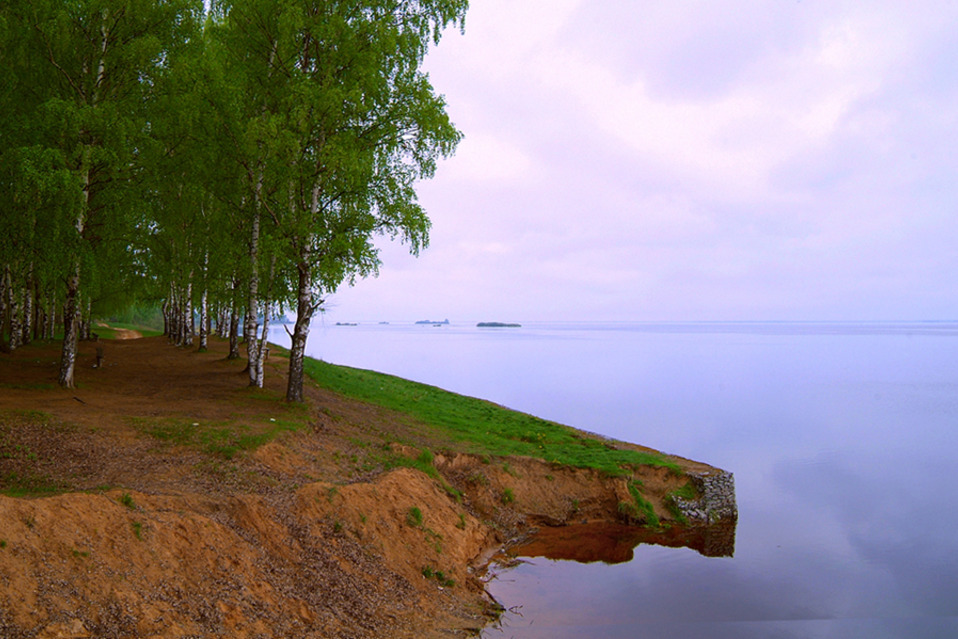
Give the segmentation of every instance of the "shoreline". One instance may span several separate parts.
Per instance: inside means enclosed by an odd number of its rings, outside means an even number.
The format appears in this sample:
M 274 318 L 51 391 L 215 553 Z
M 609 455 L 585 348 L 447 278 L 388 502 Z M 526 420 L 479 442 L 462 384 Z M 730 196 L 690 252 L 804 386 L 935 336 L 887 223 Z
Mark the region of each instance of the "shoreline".
M 53 363 L 42 344 L 0 358 L 0 447 L 30 451 L 0 459 L 0 477 L 47 475 L 53 490 L 20 497 L 0 496 L 0 519 L 13 523 L 0 534 L 0 572 L 12 585 L 0 603 L 0 630 L 9 637 L 30 636 L 35 627 L 52 636 L 77 637 L 120 632 L 142 636 L 305 636 L 320 629 L 328 637 L 472 636 L 499 614 L 481 579 L 494 555 L 541 529 L 604 521 L 636 530 L 653 515 L 664 535 L 703 527 L 720 511 L 700 493 L 698 508 L 678 509 L 675 494 L 695 473 L 718 471 L 706 465 L 670 457 L 682 472 L 663 466 L 638 466 L 628 475 L 611 476 L 597 469 L 573 467 L 518 455 L 493 455 L 456 450 L 468 445 L 399 411 L 353 399 L 310 384 L 308 408 L 282 403 L 282 347 L 271 352 L 267 387 L 258 391 L 240 386 L 242 362 L 223 360 L 224 344 L 212 340 L 209 354 L 175 348 L 159 338 L 98 343 L 105 351 L 105 367 L 93 371 L 93 344 L 81 345 L 81 387 L 73 392 L 42 387 Z M 645 447 L 603 439 L 609 454 L 644 453 Z M 649 511 L 632 506 L 638 481 Z M 680 512 L 693 516 L 689 525 L 676 523 Z M 592 441 L 590 435 L 571 429 L 578 438 Z

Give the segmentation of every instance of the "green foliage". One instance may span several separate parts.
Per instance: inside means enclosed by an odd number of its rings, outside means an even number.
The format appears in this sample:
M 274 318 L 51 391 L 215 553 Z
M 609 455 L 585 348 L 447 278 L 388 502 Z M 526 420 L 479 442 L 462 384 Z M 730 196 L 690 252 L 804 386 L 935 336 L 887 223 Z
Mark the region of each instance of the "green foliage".
M 641 482 L 635 481 L 629 481 L 627 485 L 629 492 L 633 499 L 633 502 L 619 502 L 619 511 L 633 519 L 638 521 L 642 521 L 647 525 L 653 527 L 659 526 L 660 521 L 652 505 L 640 492 Z
M 284 432 L 297 431 L 306 427 L 305 419 L 295 416 L 284 419 L 273 419 L 264 423 L 250 425 L 233 419 L 219 422 L 199 421 L 195 422 L 182 418 L 129 418 L 133 425 L 137 430 L 166 443 L 197 448 L 209 454 L 229 459 L 243 451 L 252 451 L 271 441 Z
M 43 305 L 69 309 L 59 384 L 72 388 L 76 338 L 72 315 L 112 317 L 119 323 L 160 329 L 159 308 L 184 327 L 203 300 L 217 308 L 258 307 L 268 313 L 295 307 L 306 318 L 339 286 L 376 273 L 380 263 L 378 237 L 401 240 L 415 254 L 428 245 L 430 222 L 416 195 L 417 182 L 434 176 L 438 160 L 451 154 L 461 138 L 421 63 L 448 25 L 463 27 L 468 0 L 391 1 L 221 0 L 205 16 L 201 0 L 4 0 L 0 10 L 0 174 L 0 267 L 9 268 L 16 288 L 40 291 Z M 289 400 L 301 400 L 300 346 L 291 351 Z
M 669 495 L 681 498 L 688 501 L 693 501 L 699 498 L 699 492 L 690 480 L 680 487 L 672 491 Z
M 136 509 L 136 505 L 133 499 L 129 493 L 123 493 L 119 499 L 120 503 L 129 509 L 134 510 Z
M 627 474 L 630 469 L 645 465 L 666 467 L 679 472 L 678 466 L 663 456 L 616 446 L 608 440 L 583 434 L 569 427 L 504 408 L 489 402 L 456 394 L 431 386 L 371 371 L 339 366 L 308 358 L 303 362 L 307 374 L 321 386 L 342 394 L 406 414 L 456 441 L 462 449 L 478 455 L 507 456 L 516 455 L 534 457 L 559 464 L 600 470 L 611 475 Z
M 422 568 L 422 574 L 425 579 L 435 579 L 441 587 L 454 587 L 456 584 L 455 580 L 447 576 L 443 571 L 434 569 L 432 566 L 427 565 Z
M 406 522 L 408 526 L 417 528 L 423 526 L 423 514 L 420 508 L 416 507 L 412 507 L 407 510 Z
M 505 488 L 501 496 L 501 501 L 504 505 L 508 505 L 515 502 L 515 496 L 512 488 Z
M 42 473 L 23 472 L 19 473 L 10 471 L 0 476 L 0 493 L 13 497 L 38 497 L 49 496 L 62 493 L 69 490 L 69 486 L 57 481 Z
M 694 501 L 700 497 L 698 491 L 690 480 L 682 486 L 672 491 L 665 497 L 664 502 L 672 515 L 680 524 L 688 524 L 688 518 L 679 507 L 676 498 L 689 502 Z

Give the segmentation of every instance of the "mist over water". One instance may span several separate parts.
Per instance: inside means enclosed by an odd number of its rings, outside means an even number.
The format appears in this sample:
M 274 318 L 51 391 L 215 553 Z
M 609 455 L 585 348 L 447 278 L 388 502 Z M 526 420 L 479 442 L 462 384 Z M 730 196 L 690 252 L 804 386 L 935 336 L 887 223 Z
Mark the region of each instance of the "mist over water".
M 739 512 L 734 557 L 705 557 L 689 549 L 640 544 L 629 563 L 614 565 L 536 559 L 504 573 L 490 584 L 491 592 L 509 609 L 499 629 L 488 629 L 487 637 L 955 637 L 958 633 L 958 498 L 950 484 L 958 471 L 958 323 L 716 323 L 526 324 L 517 329 L 477 329 L 474 324 L 314 326 L 308 354 L 331 362 L 386 372 L 486 399 L 570 425 L 709 463 L 735 473 Z

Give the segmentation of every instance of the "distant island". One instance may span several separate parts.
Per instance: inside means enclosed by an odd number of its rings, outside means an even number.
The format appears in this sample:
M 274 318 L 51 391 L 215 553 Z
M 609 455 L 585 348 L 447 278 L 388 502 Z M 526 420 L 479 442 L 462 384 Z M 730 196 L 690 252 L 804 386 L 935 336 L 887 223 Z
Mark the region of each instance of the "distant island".
M 343 322 L 336 322 L 335 326 L 358 326 L 358 324 L 357 323 Z
M 442 321 L 424 320 L 416 321 L 415 324 L 420 325 L 447 325 L 451 322 L 447 319 Z
M 479 322 L 476 327 L 485 328 L 506 328 L 521 327 L 521 324 L 517 323 L 490 322 L 489 322 Z

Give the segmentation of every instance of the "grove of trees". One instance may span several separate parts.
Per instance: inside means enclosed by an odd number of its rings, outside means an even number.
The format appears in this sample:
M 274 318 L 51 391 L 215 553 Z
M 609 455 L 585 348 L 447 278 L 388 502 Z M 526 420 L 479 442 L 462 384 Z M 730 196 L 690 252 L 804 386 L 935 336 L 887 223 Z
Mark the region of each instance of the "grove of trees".
M 0 339 L 7 350 L 63 330 L 59 385 L 72 388 L 78 341 L 89 335 L 91 318 L 147 302 L 162 304 L 166 333 L 175 344 L 205 348 L 213 326 L 230 341 L 230 357 L 238 357 L 240 317 L 251 385 L 261 386 L 268 318 L 295 309 L 287 400 L 303 400 L 303 359 L 310 321 L 327 296 L 343 284 L 375 273 L 380 263 L 374 239 L 382 234 L 406 242 L 414 254 L 427 245 L 430 223 L 416 196 L 415 183 L 433 175 L 437 160 L 452 153 L 460 137 L 422 67 L 424 55 L 451 23 L 462 27 L 469 0 L 215 0 L 206 8 L 201 0 L 5 0 L 0 6 Z

